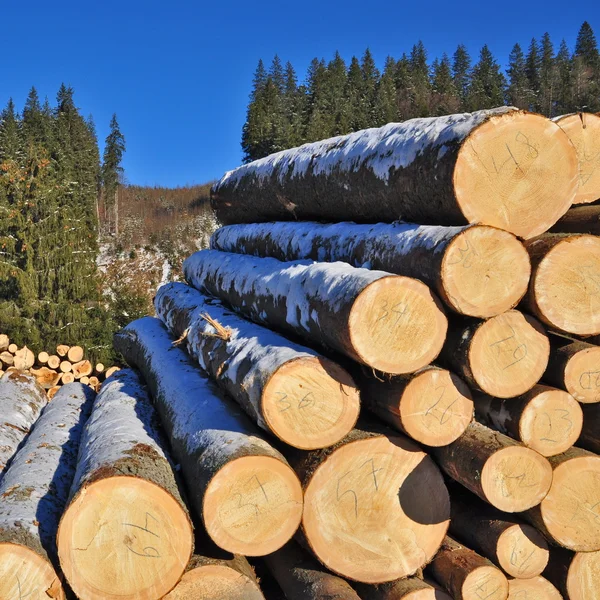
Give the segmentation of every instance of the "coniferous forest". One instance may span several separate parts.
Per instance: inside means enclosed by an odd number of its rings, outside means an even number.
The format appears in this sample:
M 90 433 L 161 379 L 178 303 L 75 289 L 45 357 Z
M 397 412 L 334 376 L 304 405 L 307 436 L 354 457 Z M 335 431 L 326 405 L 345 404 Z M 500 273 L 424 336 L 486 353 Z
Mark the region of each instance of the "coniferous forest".
M 483 46 L 478 57 L 472 58 L 464 45 L 459 45 L 451 56 L 447 54 L 430 62 L 426 47 L 420 41 L 398 59 L 389 56 L 380 72 L 368 48 L 360 60 L 353 56 L 348 66 L 337 51 L 329 62 L 315 57 L 310 64 L 303 84 L 298 84 L 296 71 L 291 63 L 284 65 L 277 55 L 268 70 L 260 60 L 255 73 L 241 142 L 245 163 L 297 145 L 396 121 L 490 108 L 508 104 L 552 117 L 577 111 L 600 112 L 600 58 L 595 33 L 585 21 L 579 30 L 574 49 L 569 48 L 564 40 L 557 45 L 547 33 L 525 45 L 514 44 L 505 73 L 487 45 Z

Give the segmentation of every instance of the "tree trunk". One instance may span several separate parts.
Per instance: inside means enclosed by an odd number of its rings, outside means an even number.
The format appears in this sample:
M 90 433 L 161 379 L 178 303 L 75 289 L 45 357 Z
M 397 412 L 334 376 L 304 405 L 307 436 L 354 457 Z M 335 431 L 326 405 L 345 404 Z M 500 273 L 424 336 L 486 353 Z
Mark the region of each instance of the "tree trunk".
M 440 587 L 435 584 L 423 580 L 418 577 L 412 577 L 392 582 L 372 585 L 356 583 L 354 586 L 360 594 L 361 600 L 453 600 Z
M 539 381 L 547 366 L 549 358 L 550 345 L 543 328 L 536 319 L 515 310 L 503 314 L 484 321 L 473 319 L 457 319 L 451 321 L 447 341 L 441 355 L 441 361 L 477 389 L 495 397 L 509 398 L 521 395 L 529 390 Z
M 563 453 L 575 444 L 581 433 L 583 422 L 583 413 L 580 405 L 568 392 L 542 385 L 537 385 L 528 392 L 518 397 L 505 400 L 476 393 L 474 397 L 476 420 L 520 442 L 547 457 Z
M 413 372 L 432 362 L 441 350 L 446 336 L 447 321 L 441 304 L 428 287 L 418 280 L 350 266 L 344 263 L 281 262 L 274 259 L 204 250 L 191 255 L 184 263 L 184 273 L 188 283 L 206 295 L 218 298 L 248 319 L 270 328 L 300 337 L 310 344 L 324 346 L 377 370 L 396 374 Z
M 442 546 L 430 565 L 429 570 L 435 579 L 452 595 L 455 600 L 480 600 L 484 598 L 488 600 L 507 600 L 509 591 L 508 582 L 503 573 L 488 560 L 450 538 L 446 537 Z
M 272 257 L 282 261 L 309 259 L 330 262 L 344 261 L 356 267 L 366 267 L 422 280 L 435 291 L 451 309 L 461 314 L 483 318 L 494 316 L 513 308 L 526 292 L 530 274 L 529 258 L 523 246 L 512 234 L 499 229 L 481 225 L 454 227 L 425 226 L 403 223 L 369 225 L 352 223 L 324 224 L 313 222 L 279 222 L 273 223 L 234 225 L 219 229 L 211 236 L 211 247 L 218 250 L 264 257 Z
M 546 495 L 552 482 L 552 470 L 546 458 L 506 436 L 477 423 L 472 423 L 458 440 L 447 446 L 430 449 L 440 466 L 450 477 L 496 508 L 509 513 L 520 512 L 539 504 Z
M 553 233 L 562 233 L 581 234 L 600 235 L 600 205 L 585 205 L 572 208 L 549 230 Z
M 552 548 L 549 565 L 544 573 L 545 577 L 558 588 L 566 600 L 600 600 L 600 587 L 598 583 L 600 575 L 600 552 L 588 552 L 576 553 L 560 548 Z
M 147 317 L 132 323 L 115 335 L 114 346 L 130 364 L 140 370 L 150 390 L 174 455 L 188 484 L 188 496 L 195 513 L 200 517 L 213 541 L 229 552 L 255 556 L 273 552 L 290 539 L 300 524 L 302 508 L 302 492 L 298 479 L 282 455 L 269 444 L 240 408 L 194 365 L 183 350 L 173 346 L 171 337 L 158 319 Z
M 64 599 L 65 594 L 60 581 L 56 545 L 56 536 L 59 520 L 68 498 L 71 484 L 75 473 L 79 444 L 84 425 L 90 413 L 95 394 L 89 388 L 76 384 L 64 387 L 43 412 L 30 435 L 15 457 L 0 483 L 0 598 L 50 597 Z
M 83 600 L 99 598 L 112 599 L 158 600 L 173 588 L 182 575 L 191 557 L 193 546 L 192 524 L 180 495 L 173 468 L 163 449 L 158 420 L 144 387 L 132 370 L 122 370 L 105 383 L 97 398 L 82 437 L 77 467 L 68 504 L 58 529 L 57 544 L 61 567 L 75 594 Z
M 362 600 L 345 580 L 330 573 L 325 570 L 293 541 L 291 541 L 278 551 L 265 557 L 265 562 L 269 570 L 283 591 L 288 600 Z
M 449 488 L 452 500 L 452 510 L 450 526 L 450 535 L 464 542 L 467 546 L 491 561 L 508 575 L 515 578 L 526 579 L 540 575 L 546 567 L 549 557 L 548 546 L 544 538 L 537 530 L 513 517 L 496 509 L 456 485 Z
M 22 442 L 28 434 L 48 401 L 47 395 L 33 376 L 15 371 L 11 371 L 4 374 L 0 380 L 0 482 L 5 470 Z
M 586 204 L 600 199 L 600 116 L 591 113 L 579 112 L 577 113 L 560 116 L 553 119 L 565 132 L 574 145 L 577 152 L 578 164 L 579 187 L 572 204 Z
M 529 311 L 555 330 L 583 336 L 596 335 L 600 333 L 600 303 L 597 298 L 600 291 L 600 240 L 597 236 L 583 235 L 547 234 L 525 242 L 532 262 L 532 274 L 528 292 L 523 301 L 523 306 Z
M 509 593 L 508 600 L 563 600 L 562 596 L 558 590 L 546 578 L 539 576 L 528 579 L 517 579 L 509 580 Z
M 586 342 L 576 341 L 557 335 L 550 335 L 551 346 L 550 359 L 543 380 L 556 387 L 567 390 L 577 401 L 585 404 L 600 402 L 600 347 Z
M 553 470 L 552 486 L 540 505 L 526 512 L 522 516 L 543 533 L 550 540 L 571 550 L 579 552 L 592 552 L 600 550 L 600 528 L 598 524 L 600 517 L 600 457 L 590 452 L 573 447 L 561 455 L 548 458 Z
M 353 430 L 344 440 L 329 448 L 309 453 L 299 453 L 290 459 L 303 483 L 305 498 L 302 528 L 307 544 L 321 562 L 336 574 L 366 583 L 381 583 L 412 575 L 429 561 L 437 551 L 447 531 L 450 513 L 449 496 L 441 475 L 434 463 L 414 442 L 400 435 L 388 433 L 382 427 L 378 433 L 371 424 L 366 430 L 363 423 L 360 429 Z
M 362 405 L 388 424 L 419 442 L 428 446 L 441 446 L 449 444 L 460 437 L 473 418 L 473 404 L 470 391 L 463 381 L 448 371 L 431 365 L 411 375 L 379 378 L 362 372 L 355 376 L 359 384 Z
M 164 597 L 164 600 L 265 600 L 253 570 L 247 561 L 243 556 L 236 556 L 230 560 L 220 560 L 202 556 L 194 555 L 188 565 L 185 573 L 180 581 L 172 591 Z
M 600 454 L 600 404 L 595 404 L 591 405 L 583 406 L 583 426 L 581 436 L 576 444 L 581 447 L 597 454 Z
M 289 445 L 305 449 L 313 449 L 329 446 L 344 437 L 355 424 L 359 410 L 359 395 L 351 376 L 336 364 L 313 351 L 291 342 L 279 335 L 243 319 L 183 283 L 171 283 L 160 288 L 155 298 L 156 315 L 165 323 L 175 337 L 185 338 L 189 352 L 200 364 L 242 407 L 260 427 L 270 432 Z
M 405 121 L 305 145 L 258 160 L 227 173 L 212 189 L 211 202 L 218 219 L 225 224 L 261 221 L 292 220 L 391 222 L 402 218 L 413 222 L 454 225 L 477 223 L 496 226 L 526 238 L 543 233 L 569 208 L 577 190 L 577 155 L 566 134 L 554 123 L 540 116 L 503 107 L 474 113 Z M 540 209 L 540 198 L 544 198 L 543 210 Z

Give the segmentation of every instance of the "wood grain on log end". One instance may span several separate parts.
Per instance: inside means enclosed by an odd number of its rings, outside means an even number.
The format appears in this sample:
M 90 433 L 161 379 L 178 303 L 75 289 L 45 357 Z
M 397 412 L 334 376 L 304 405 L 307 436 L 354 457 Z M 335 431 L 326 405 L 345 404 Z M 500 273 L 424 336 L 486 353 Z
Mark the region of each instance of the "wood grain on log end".
M 568 571 L 567 584 L 567 589 L 569 600 L 600 600 L 600 551 L 594 552 L 583 552 L 575 554 Z
M 423 580 L 418 577 L 411 577 L 377 585 L 359 584 L 353 584 L 360 594 L 361 600 L 453 600 L 437 584 L 433 584 Z
M 528 579 L 542 573 L 548 562 L 549 553 L 547 544 L 543 536 L 534 528 L 528 525 L 513 524 L 504 531 L 498 539 L 496 550 L 499 566 L 510 576 L 521 579 Z
M 578 188 L 578 166 L 577 155 L 567 135 L 553 122 L 540 115 L 517 111 L 498 116 L 493 116 L 472 131 L 459 151 L 453 175 L 456 200 L 467 220 L 495 226 L 527 239 L 546 232 L 570 207 Z
M 515 579 L 509 580 L 509 593 L 508 600 L 563 600 L 562 596 L 558 590 L 546 579 L 539 575 L 528 579 Z
M 443 299 L 457 312 L 481 318 L 488 318 L 505 312 L 515 307 L 527 291 L 531 270 L 531 266 L 528 254 L 523 245 L 509 232 L 486 226 L 474 226 L 466 229 L 452 239 L 445 251 L 442 262 L 440 276 Z

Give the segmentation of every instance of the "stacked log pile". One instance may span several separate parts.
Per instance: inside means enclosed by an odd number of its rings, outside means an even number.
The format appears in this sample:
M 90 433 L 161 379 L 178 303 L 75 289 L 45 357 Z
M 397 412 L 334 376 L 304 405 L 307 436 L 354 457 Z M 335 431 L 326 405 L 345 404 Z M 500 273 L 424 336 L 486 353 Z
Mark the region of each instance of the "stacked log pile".
M 94 364 L 84 356 L 84 349 L 80 346 L 71 346 L 60 344 L 56 347 L 55 352 L 40 351 L 37 355 L 26 346 L 20 347 L 10 341 L 9 335 L 0 334 L 0 377 L 8 370 L 12 368 L 33 375 L 41 386 L 46 390 L 50 399 L 57 393 L 62 385 L 77 381 L 88 386 L 97 392 L 105 379 L 109 377 L 121 367 L 115 366 L 107 367 L 99 362 Z
M 589 143 L 586 115 L 554 121 L 505 107 L 472 114 L 408 121 L 282 152 L 228 173 L 213 189 L 213 206 L 225 226 L 212 236 L 211 249 L 191 255 L 183 264 L 186 283 L 164 284 L 155 297 L 156 315 L 132 322 L 115 336 L 114 344 L 131 368 L 114 373 L 104 384 L 76 441 L 78 457 L 61 484 L 60 506 L 44 528 L 31 510 L 49 473 L 26 490 L 14 486 L 22 465 L 39 460 L 37 432 L 52 429 L 51 407 L 71 386 L 65 386 L 34 423 L 47 400 L 33 377 L 10 371 L 0 381 L 0 436 L 10 432 L 0 490 L 0 538 L 14 562 L 25 556 L 34 567 L 7 570 L 6 597 L 23 597 L 38 590 L 57 598 L 71 589 L 80 599 L 259 600 L 600 600 L 600 337 L 600 243 L 585 227 L 569 233 L 548 233 L 574 204 L 600 199 L 600 187 L 581 147 Z M 12 534 L 14 503 L 32 495 L 22 512 L 28 535 Z M 32 398 L 26 420 L 15 408 L 14 397 Z M 67 348 L 57 362 L 70 362 Z

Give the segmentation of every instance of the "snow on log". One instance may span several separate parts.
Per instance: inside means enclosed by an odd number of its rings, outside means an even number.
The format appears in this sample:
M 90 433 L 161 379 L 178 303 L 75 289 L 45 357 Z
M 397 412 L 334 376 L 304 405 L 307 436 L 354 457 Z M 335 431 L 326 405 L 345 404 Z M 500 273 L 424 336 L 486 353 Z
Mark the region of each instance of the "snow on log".
M 540 575 L 529 579 L 515 579 L 509 580 L 509 593 L 508 600 L 564 600 L 559 591 L 549 581 Z
M 513 308 L 526 292 L 531 270 L 528 255 L 523 246 L 512 234 L 496 228 L 480 225 L 454 227 L 426 226 L 403 223 L 379 223 L 374 225 L 350 223 L 322 224 L 314 222 L 280 222 L 226 226 L 218 230 L 211 236 L 211 247 L 218 250 L 264 257 L 272 257 L 282 261 L 303 260 L 307 259 L 325 262 L 344 261 L 356 267 L 364 267 L 419 279 L 432 288 L 451 309 L 461 314 L 483 318 L 494 316 Z
M 583 413 L 580 405 L 568 392 L 542 385 L 538 385 L 519 397 L 508 399 L 501 399 L 481 394 L 474 394 L 475 416 L 478 421 L 518 441 L 547 457 L 563 453 L 576 443 L 581 433 L 583 424 Z
M 534 528 L 513 517 L 494 508 L 458 486 L 454 484 L 449 490 L 451 495 L 452 503 L 450 534 L 455 538 L 462 541 L 470 548 L 490 560 L 511 577 L 527 579 L 541 574 L 547 565 L 549 557 L 548 546 L 543 536 Z
M 114 336 L 114 346 L 130 364 L 140 370 L 148 386 L 170 443 L 173 455 L 180 466 L 187 484 L 189 501 L 215 543 L 229 552 L 254 556 L 267 554 L 277 549 L 290 539 L 299 526 L 302 512 L 302 491 L 297 477 L 282 455 L 273 448 L 237 404 L 222 393 L 216 385 L 194 365 L 182 349 L 175 347 L 165 327 L 158 319 L 147 317 L 135 321 Z
M 598 583 L 600 579 L 600 551 L 575 553 L 561 548 L 551 548 L 550 561 L 544 576 L 557 587 L 564 596 L 565 600 L 600 600 L 600 587 Z
M 180 579 L 191 557 L 193 546 L 192 524 L 180 495 L 173 468 L 163 449 L 158 420 L 145 389 L 133 371 L 121 370 L 103 385 L 82 435 L 77 467 L 67 508 L 60 522 L 57 539 L 61 567 L 73 591 L 82 600 L 103 599 L 158 600 L 171 590 Z
M 175 337 L 185 338 L 189 352 L 216 382 L 231 395 L 260 427 L 270 432 L 289 445 L 304 449 L 314 449 L 328 446 L 342 439 L 354 426 L 359 413 L 359 395 L 354 382 L 348 373 L 333 362 L 307 348 L 294 343 L 265 328 L 247 321 L 204 296 L 196 290 L 181 283 L 172 283 L 159 288 L 155 298 L 156 313 Z
M 59 521 L 69 496 L 70 487 L 75 473 L 79 444 L 84 425 L 90 414 L 95 392 L 79 384 L 66 385 L 45 408 L 28 438 L 13 460 L 0 485 L 0 598 L 66 598 L 58 574 L 58 559 L 56 551 L 56 535 Z
M 586 204 L 600 199 L 600 115 L 582 112 L 577 113 L 560 116 L 553 119 L 565 132 L 575 147 L 577 154 L 579 187 L 572 204 Z
M 572 207 L 549 231 L 553 233 L 564 233 L 581 234 L 600 235 L 600 205 L 587 205 Z
M 476 388 L 490 395 L 502 398 L 515 397 L 528 391 L 540 380 L 548 364 L 550 348 L 549 341 L 541 324 L 534 318 L 515 310 L 502 314 L 484 321 L 466 318 L 451 320 L 446 344 L 441 355 L 441 362 Z
M 30 431 L 33 425 L 48 402 L 48 397 L 44 391 L 33 376 L 14 370 L 4 374 L 0 380 L 0 482 L 6 468 L 17 451 L 21 443 Z
M 357 375 L 362 405 L 375 414 L 389 425 L 419 442 L 428 446 L 440 446 L 449 444 L 461 436 L 473 418 L 473 403 L 469 389 L 463 381 L 448 371 L 432 365 L 410 375 L 379 378 L 363 372 Z
M 596 403 L 591 405 L 583 406 L 583 426 L 580 438 L 577 442 L 577 446 L 588 450 L 597 454 L 600 454 L 600 404 Z
M 546 458 L 506 436 L 477 423 L 472 423 L 458 440 L 446 446 L 430 449 L 437 462 L 447 475 L 493 506 L 505 512 L 520 512 L 538 505 L 547 494 L 552 482 L 552 468 Z
M 456 600 L 507 600 L 509 591 L 508 580 L 504 574 L 488 560 L 450 538 L 446 537 L 441 548 L 429 566 L 428 571 L 450 594 Z
M 477 223 L 495 226 L 527 238 L 544 233 L 570 207 L 578 187 L 578 164 L 575 148 L 559 126 L 546 118 L 507 107 L 477 112 L 413 120 L 361 131 L 283 151 L 245 165 L 227 173 L 212 189 L 211 202 L 218 219 L 225 224 L 278 220 L 302 220 L 376 222 L 392 222 L 399 219 L 420 223 L 454 225 Z
M 323 564 L 334 573 L 363 583 L 381 583 L 412 575 L 429 562 L 438 549 L 448 529 L 450 513 L 450 499 L 440 471 L 428 455 L 414 442 L 400 435 L 363 423 L 338 444 L 322 450 L 290 456 L 290 460 L 303 482 L 305 501 L 302 523 L 302 532 L 309 547 Z
M 589 235 L 575 235 L 547 234 L 530 240 L 525 244 L 532 262 L 532 274 L 528 292 L 523 301 L 526 309 L 552 328 L 563 332 L 585 336 L 600 334 L 600 238 Z
M 439 354 L 446 338 L 447 322 L 441 303 L 426 285 L 415 279 L 354 267 L 342 262 L 322 263 L 307 261 L 281 262 L 272 258 L 260 258 L 211 250 L 204 250 L 195 253 L 184 261 L 184 273 L 188 283 L 206 295 L 218 298 L 245 317 L 264 326 L 301 337 L 310 344 L 322 345 L 377 370 L 394 374 L 414 372 L 432 362 Z
M 362 600 L 349 584 L 343 579 L 326 571 L 294 541 L 291 541 L 282 548 L 264 559 L 269 570 L 285 594 L 287 600 Z
M 235 556 L 230 560 L 220 560 L 198 555 L 194 555 L 190 561 L 183 576 L 175 588 L 165 596 L 163 600 L 265 600 L 253 570 L 246 559 L 242 556 Z
M 568 392 L 579 402 L 584 404 L 600 402 L 600 347 L 594 344 L 577 341 L 557 335 L 550 335 L 551 348 L 549 364 L 542 380 L 556 387 L 564 389 Z
M 549 540 L 568 549 L 579 552 L 592 552 L 600 550 L 600 457 L 592 453 L 573 446 L 563 454 L 547 458 L 553 469 L 552 484 L 548 493 L 539 505 L 520 515 L 543 533 Z
M 355 589 L 359 592 L 361 600 L 453 600 L 437 584 L 423 580 L 418 577 L 410 577 L 405 579 L 401 579 L 391 582 L 373 585 L 357 583 L 354 584 Z

